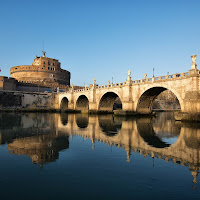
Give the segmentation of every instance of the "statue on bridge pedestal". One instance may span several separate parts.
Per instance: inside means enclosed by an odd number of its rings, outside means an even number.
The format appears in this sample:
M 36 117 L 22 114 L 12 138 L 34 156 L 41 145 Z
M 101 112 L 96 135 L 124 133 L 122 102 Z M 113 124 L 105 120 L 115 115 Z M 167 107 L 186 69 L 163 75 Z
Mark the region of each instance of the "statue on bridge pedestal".
M 131 79 L 131 70 L 127 70 L 129 71 L 127 73 L 128 77 L 127 81 L 130 81 Z
M 192 61 L 191 69 L 197 69 L 196 59 L 197 55 L 196 54 L 192 56 L 191 55 Z
M 147 74 L 144 74 L 144 79 L 146 79 L 147 78 Z
M 128 77 L 126 81 L 126 84 L 129 85 L 133 84 L 132 83 L 131 76 L 131 70 L 127 70 L 129 71 L 127 73 Z
M 73 91 L 74 89 L 74 85 L 72 83 L 71 88 Z
M 93 87 L 96 83 L 96 80 L 94 78 L 93 81 Z

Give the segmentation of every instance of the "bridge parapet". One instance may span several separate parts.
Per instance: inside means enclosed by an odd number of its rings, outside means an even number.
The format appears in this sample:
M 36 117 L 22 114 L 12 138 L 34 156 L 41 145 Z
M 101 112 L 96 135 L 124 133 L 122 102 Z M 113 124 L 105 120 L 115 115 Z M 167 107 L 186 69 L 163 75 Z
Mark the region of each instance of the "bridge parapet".
M 73 90 L 75 92 L 79 92 L 88 91 L 92 88 L 83 88 L 85 89 L 81 89 Z
M 128 85 L 127 84 L 126 82 L 120 82 L 122 83 L 108 84 L 110 85 L 97 86 L 96 89 L 101 89 L 104 88 L 102 89 L 106 88 L 115 87 Z
M 190 75 L 189 72 L 182 72 L 184 73 L 179 73 L 168 75 L 161 76 L 148 78 L 144 79 L 137 80 L 133 80 L 132 82 L 133 86 L 135 84 L 144 84 L 152 82 L 156 82 L 169 80 L 180 79 L 187 77 Z M 103 89 L 116 87 L 123 86 L 127 86 L 127 82 L 120 82 L 122 83 L 117 83 L 106 85 L 99 86 L 95 86 L 95 89 Z M 75 92 L 79 92 L 88 91 L 92 89 L 93 87 L 89 88 L 87 88 L 72 90 Z M 200 74 L 199 70 L 198 73 L 199 74 Z
M 154 77 L 144 79 L 136 80 L 132 81 L 132 84 L 137 84 L 148 83 L 153 82 L 164 81 L 174 79 L 179 79 L 184 78 L 188 76 L 189 76 L 189 72 L 186 72 L 182 73 L 178 73 L 170 75 L 166 75 L 162 76 Z

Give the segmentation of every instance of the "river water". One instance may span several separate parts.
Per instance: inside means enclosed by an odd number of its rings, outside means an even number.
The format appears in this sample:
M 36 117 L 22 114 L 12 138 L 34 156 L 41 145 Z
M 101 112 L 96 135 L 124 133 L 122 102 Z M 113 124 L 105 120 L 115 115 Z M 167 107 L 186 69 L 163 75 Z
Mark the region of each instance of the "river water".
M 200 124 L 174 122 L 173 113 L 163 113 L 157 113 L 156 118 L 136 118 L 114 117 L 111 115 L 94 115 L 68 114 L 64 113 L 60 114 L 45 114 L 39 113 L 17 114 L 0 114 L 0 177 L 1 199 L 49 199 L 130 199 L 200 199 L 200 175 L 198 176 L 200 169 Z

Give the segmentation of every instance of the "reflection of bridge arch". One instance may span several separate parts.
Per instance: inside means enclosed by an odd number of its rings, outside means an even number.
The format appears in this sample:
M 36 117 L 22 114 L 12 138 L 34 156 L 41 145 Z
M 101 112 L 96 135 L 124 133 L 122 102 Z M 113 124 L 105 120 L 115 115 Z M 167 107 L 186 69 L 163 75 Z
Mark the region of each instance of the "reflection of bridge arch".
M 104 116 L 100 116 L 98 117 L 99 125 L 103 133 L 107 136 L 112 137 L 117 135 L 120 131 L 122 126 L 122 122 L 121 120 L 119 121 L 114 120 L 114 119 L 113 115 L 108 115 Z
M 89 123 L 89 116 L 87 115 L 77 114 L 76 117 L 76 123 L 79 128 L 87 128 Z
M 170 90 L 177 98 L 179 102 L 182 111 L 183 107 L 183 101 L 181 97 L 173 88 L 158 86 L 155 87 L 152 87 L 146 88 L 142 91 L 140 96 L 138 100 L 138 102 L 136 102 L 136 111 L 140 113 L 151 113 L 152 111 L 152 109 L 153 103 L 156 97 L 161 93 L 166 90 Z
M 137 122 L 137 129 L 140 136 L 143 141 L 149 146 L 157 148 L 168 148 L 174 145 L 178 142 L 178 138 L 174 144 L 169 144 L 165 142 L 164 142 L 157 136 L 155 132 L 150 118 L 146 119 L 138 119 Z M 180 137 L 180 133 L 179 131 L 179 135 Z
M 84 95 L 81 95 L 77 98 L 76 103 L 76 109 L 79 110 L 88 110 L 89 108 L 89 102 L 88 98 Z
M 60 115 L 61 121 L 64 127 L 65 126 L 68 124 L 68 114 L 66 113 L 61 113 Z
M 121 103 L 122 105 L 122 102 L 120 96 L 120 95 L 115 92 L 110 91 L 105 93 L 101 96 L 101 97 L 98 104 L 98 110 L 103 111 L 113 111 L 113 106 L 115 102 L 116 99 L 119 98 L 119 100 Z
M 67 97 L 63 97 L 60 104 L 60 109 L 63 110 L 63 111 L 68 109 L 68 105 L 69 101 Z

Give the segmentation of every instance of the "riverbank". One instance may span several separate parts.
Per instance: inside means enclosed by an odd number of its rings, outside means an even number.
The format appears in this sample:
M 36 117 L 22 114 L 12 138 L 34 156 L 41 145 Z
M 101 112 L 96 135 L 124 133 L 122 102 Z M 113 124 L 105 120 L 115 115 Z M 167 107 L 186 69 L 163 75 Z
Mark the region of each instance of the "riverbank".
M 200 122 L 200 113 L 196 114 L 195 114 L 180 112 L 180 110 L 153 110 L 153 112 L 149 114 L 143 114 L 131 111 L 116 110 L 112 111 L 106 111 L 86 110 L 82 110 L 84 111 L 78 110 L 73 110 L 69 109 L 65 110 L 46 108 L 0 108 L 0 113 L 79 113 L 91 115 L 100 115 L 111 114 L 115 116 L 135 117 L 149 117 L 156 116 L 156 113 L 163 112 L 174 112 L 174 117 L 176 121 L 191 122 Z
M 0 112 L 9 113 L 25 112 L 30 113 L 30 112 L 34 113 L 32 112 L 47 113 L 62 113 L 60 112 L 69 113 L 79 113 L 82 111 L 72 110 L 68 110 L 62 111 L 59 109 L 55 109 L 39 108 L 28 108 L 30 109 L 24 108 L 4 108 L 2 109 L 1 107 Z

